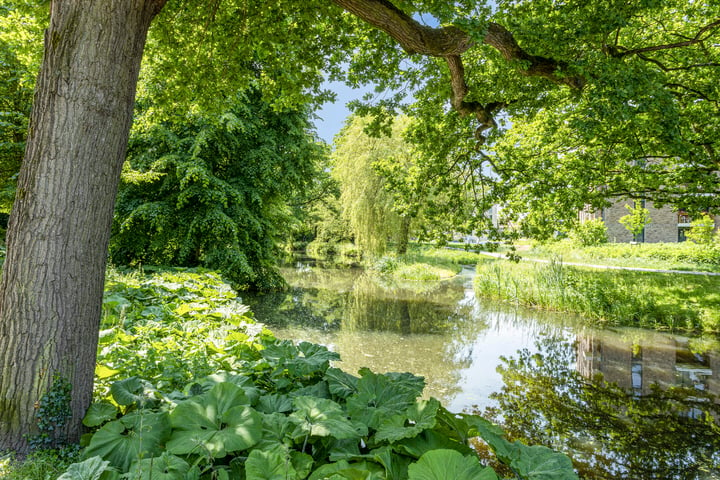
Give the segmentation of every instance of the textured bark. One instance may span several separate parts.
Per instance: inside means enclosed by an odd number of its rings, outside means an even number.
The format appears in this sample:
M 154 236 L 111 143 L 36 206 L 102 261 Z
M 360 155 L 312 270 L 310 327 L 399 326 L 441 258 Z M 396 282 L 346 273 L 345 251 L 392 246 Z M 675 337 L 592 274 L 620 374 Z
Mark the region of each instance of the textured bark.
M 108 241 L 117 187 L 127 145 L 140 62 L 150 22 L 166 0 L 58 0 L 51 3 L 51 21 L 45 37 L 45 55 L 38 80 L 25 157 L 18 182 L 17 197 L 8 227 L 7 252 L 0 290 L 0 450 L 12 449 L 22 453 L 28 449 L 26 435 L 36 432 L 35 409 L 56 375 L 64 376 L 72 384 L 71 417 L 64 428 L 55 433 L 60 438 L 76 442 L 81 432 L 81 420 L 91 400 Z

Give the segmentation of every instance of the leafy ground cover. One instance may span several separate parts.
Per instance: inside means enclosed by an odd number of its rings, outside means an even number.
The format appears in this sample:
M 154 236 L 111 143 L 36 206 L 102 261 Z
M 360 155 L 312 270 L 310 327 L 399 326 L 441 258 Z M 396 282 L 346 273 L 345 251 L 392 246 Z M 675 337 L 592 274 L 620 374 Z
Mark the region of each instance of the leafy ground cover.
M 531 258 L 548 259 L 559 258 L 565 262 L 599 264 L 617 266 L 677 270 L 720 272 L 720 244 L 701 245 L 690 242 L 674 243 L 653 243 L 643 244 L 609 243 L 586 247 L 579 247 L 567 240 L 549 244 L 537 245 L 530 249 L 519 252 L 522 257 Z
M 425 380 L 409 373 L 376 374 L 364 368 L 355 376 L 333 366 L 340 356 L 320 345 L 279 340 L 253 319 L 232 290 L 212 271 L 160 271 L 153 274 L 109 272 L 98 358 L 96 398 L 83 421 L 92 432 L 85 436 L 79 458 L 67 454 L 53 465 L 46 453 L 25 463 L 0 462 L 0 475 L 15 480 L 42 479 L 77 480 L 151 479 L 155 480 L 254 479 L 498 479 L 492 467 L 484 465 L 468 443 L 479 436 L 494 452 L 494 461 L 508 466 L 521 479 L 576 479 L 570 459 L 542 446 L 530 447 L 506 440 L 501 429 L 479 416 L 450 414 L 436 399 L 421 399 Z M 58 466 L 64 468 L 70 460 L 76 460 L 58 478 Z
M 579 314 L 598 324 L 626 325 L 663 330 L 701 332 L 720 332 L 720 277 L 704 275 L 685 275 L 618 270 L 603 270 L 567 266 L 556 260 L 546 264 L 486 259 L 478 264 L 474 287 L 477 295 L 531 307 Z

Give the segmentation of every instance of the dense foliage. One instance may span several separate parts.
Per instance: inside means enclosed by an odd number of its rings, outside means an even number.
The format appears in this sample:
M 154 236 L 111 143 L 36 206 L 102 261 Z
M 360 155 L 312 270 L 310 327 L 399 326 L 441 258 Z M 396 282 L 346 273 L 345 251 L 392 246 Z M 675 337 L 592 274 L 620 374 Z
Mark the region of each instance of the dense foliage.
M 608 242 L 607 228 L 603 220 L 599 219 L 591 219 L 580 223 L 573 228 L 568 234 L 570 239 L 578 246 L 583 247 L 599 245 Z
M 40 46 L 31 40 L 40 36 L 47 20 L 41 8 L 31 2 L 25 2 L 21 5 L 0 5 L 0 212 L 5 214 L 9 213 L 14 197 L 16 179 L 24 153 L 26 135 L 32 100 L 36 74 L 39 66 Z
M 550 237 L 559 225 L 575 222 L 575 214 L 587 204 L 600 209 L 611 198 L 647 199 L 695 212 L 718 204 L 718 112 L 720 52 L 717 41 L 720 30 L 718 5 L 679 0 L 623 2 L 578 1 L 558 2 L 541 1 L 498 2 L 491 14 L 475 1 L 433 6 L 434 17 L 461 27 L 479 42 L 462 55 L 468 93 L 462 105 L 449 110 L 449 97 L 458 89 L 447 84 L 447 67 L 443 60 L 421 59 L 404 71 L 403 79 L 386 80 L 403 94 L 413 91 L 409 114 L 418 119 L 409 136 L 418 149 L 417 169 L 398 192 L 413 191 L 407 201 L 430 194 L 436 202 L 429 211 L 439 221 L 448 217 L 457 228 L 467 231 L 493 229 L 482 213 L 495 203 L 503 204 L 505 220 L 516 223 L 526 235 Z M 487 32 L 493 21 L 505 27 L 518 43 L 497 50 Z M 465 115 L 458 112 L 480 106 L 485 114 Z M 401 5 L 424 13 L 424 5 Z M 507 61 L 520 50 L 527 55 L 523 58 Z M 385 111 L 392 102 L 379 102 Z
M 237 287 L 266 289 L 280 286 L 283 282 L 276 272 L 275 265 L 280 241 L 289 235 L 293 218 L 290 204 L 311 186 L 324 151 L 310 132 L 306 111 L 276 111 L 264 101 L 257 90 L 251 89 L 231 99 L 223 115 L 189 114 L 172 122 L 140 122 L 131 139 L 123 182 L 117 201 L 114 230 L 110 249 L 112 262 L 128 265 L 140 264 L 182 266 L 203 266 L 219 270 Z
M 404 253 L 407 248 L 411 220 L 416 214 L 417 208 L 412 212 L 401 212 L 396 208 L 394 198 L 388 191 L 389 175 L 379 175 L 377 168 L 381 165 L 392 165 L 401 175 L 410 167 L 411 153 L 410 147 L 402 138 L 409 121 L 404 117 L 397 119 L 389 136 L 370 137 L 364 130 L 369 124 L 369 119 L 352 115 L 334 141 L 333 164 L 333 176 L 337 179 L 341 193 L 340 200 L 343 215 L 351 226 L 356 244 L 364 252 L 374 255 L 381 255 L 386 250 L 388 243 L 393 242 L 398 246 L 399 253 Z
M 536 245 L 532 250 L 523 252 L 523 256 L 549 258 L 559 257 L 568 262 L 593 263 L 599 261 L 604 264 L 652 268 L 681 270 L 720 271 L 720 243 L 698 244 L 693 242 L 671 243 L 650 243 L 639 245 L 633 245 L 625 243 L 609 243 L 581 248 L 577 248 L 566 241 Z

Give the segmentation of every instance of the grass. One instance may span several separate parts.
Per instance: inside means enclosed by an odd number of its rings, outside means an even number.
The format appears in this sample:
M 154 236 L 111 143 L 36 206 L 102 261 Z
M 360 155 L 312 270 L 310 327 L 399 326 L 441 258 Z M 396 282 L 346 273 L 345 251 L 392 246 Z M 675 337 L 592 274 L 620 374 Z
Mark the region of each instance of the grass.
M 461 271 L 463 265 L 474 265 L 482 258 L 481 254 L 459 250 L 412 245 L 405 255 L 387 255 L 377 260 L 371 265 L 371 269 L 382 274 L 390 275 L 396 279 L 414 281 L 436 281 L 453 277 Z
M 21 461 L 16 459 L 10 455 L 4 456 L 0 455 L 0 479 L 7 480 L 56 480 L 68 467 L 68 466 L 77 460 L 77 452 L 74 448 L 70 450 L 42 450 L 33 452 Z
M 611 243 L 589 247 L 576 247 L 568 239 L 551 244 L 538 245 L 530 249 L 520 252 L 522 257 L 527 258 L 550 260 L 556 258 L 561 258 L 563 262 L 581 263 L 627 267 L 710 272 L 720 272 L 720 245 L 699 245 L 691 242 L 675 243 L 632 244 L 622 243 Z
M 616 270 L 610 271 L 568 266 L 556 261 L 545 264 L 486 259 L 478 264 L 475 285 L 476 293 L 481 296 L 535 308 L 578 314 L 597 324 L 632 326 L 662 330 L 696 332 L 720 332 L 720 277 L 699 275 L 685 275 Z

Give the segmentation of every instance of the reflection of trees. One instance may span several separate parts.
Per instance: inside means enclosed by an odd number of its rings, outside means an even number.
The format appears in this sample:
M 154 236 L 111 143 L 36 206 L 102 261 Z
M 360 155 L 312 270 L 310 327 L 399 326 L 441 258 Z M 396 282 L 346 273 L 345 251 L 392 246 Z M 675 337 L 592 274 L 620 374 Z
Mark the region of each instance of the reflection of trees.
M 647 389 L 641 397 L 603 380 L 601 374 L 588 379 L 575 370 L 576 352 L 572 345 L 553 338 L 544 338 L 538 342 L 539 353 L 533 354 L 527 350 L 519 351 L 516 357 L 506 358 L 498 369 L 505 383 L 501 391 L 493 395 L 500 405 L 485 412 L 500 422 L 513 437 L 532 443 L 542 443 L 569 454 L 583 477 L 589 479 L 666 479 L 675 478 L 690 479 L 703 478 L 708 471 L 720 472 L 720 459 L 716 453 L 720 447 L 720 408 L 711 395 L 693 388 L 675 387 L 664 389 L 657 387 Z
M 268 324 L 272 330 L 284 337 L 321 343 L 340 353 L 342 360 L 338 366 L 351 373 L 357 372 L 360 367 L 369 367 L 376 372 L 395 371 L 409 371 L 427 378 L 426 394 L 448 402 L 459 392 L 460 370 L 467 366 L 467 359 L 457 354 L 466 348 L 488 324 L 474 316 L 473 304 L 461 301 L 467 292 L 461 277 L 454 281 L 432 282 L 408 282 L 398 283 L 363 274 L 357 269 L 334 269 L 301 267 L 283 270 L 283 276 L 292 287 L 287 291 L 255 297 L 248 295 L 243 297 L 243 302 L 250 306 L 257 319 Z
M 417 286 L 425 290 L 419 293 L 406 284 L 401 285 L 382 282 L 371 276 L 363 275 L 356 279 L 343 323 L 343 329 L 369 331 L 387 331 L 403 334 L 438 333 L 447 331 L 460 320 L 460 315 L 455 307 L 463 295 L 462 290 L 446 282 L 419 282 Z M 433 285 L 434 289 L 429 289 L 426 285 Z

